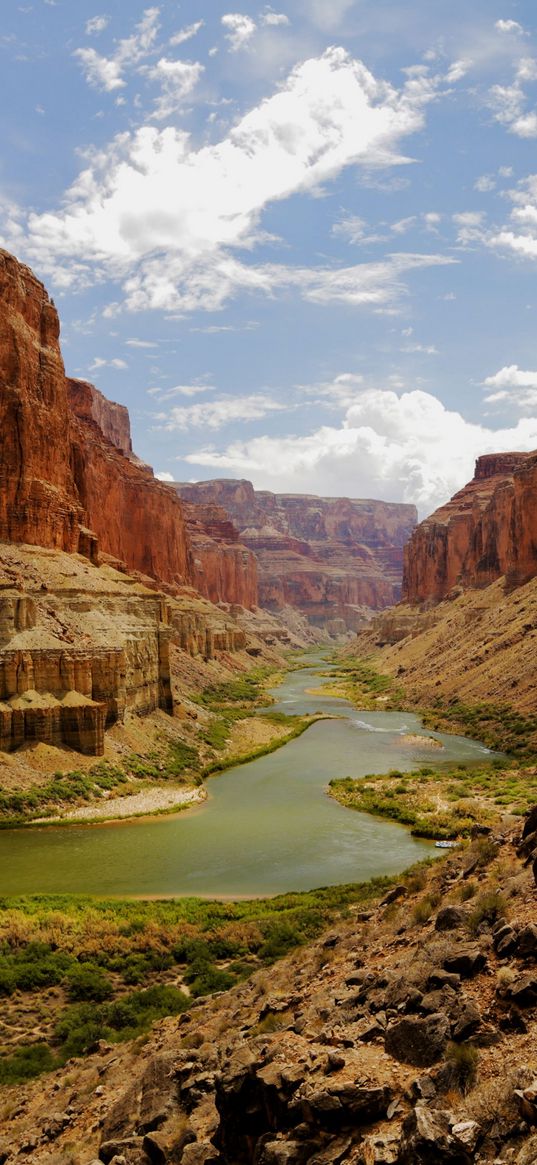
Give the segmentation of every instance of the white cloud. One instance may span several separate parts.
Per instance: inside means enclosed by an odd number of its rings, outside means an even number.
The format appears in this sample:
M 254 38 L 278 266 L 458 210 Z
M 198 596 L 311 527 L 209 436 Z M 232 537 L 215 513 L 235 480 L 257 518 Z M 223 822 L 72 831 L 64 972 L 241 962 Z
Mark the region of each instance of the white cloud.
M 97 35 L 106 29 L 110 22 L 110 17 L 106 15 L 97 15 L 87 20 L 85 27 L 85 31 L 87 35 Z
M 204 26 L 204 20 L 199 20 L 181 30 L 170 38 L 169 44 L 173 47 L 178 46 L 186 42 L 195 36 Z
M 222 16 L 221 22 L 226 30 L 225 35 L 230 45 L 230 51 L 234 52 L 245 48 L 248 44 L 256 30 L 256 24 L 249 16 L 236 13 L 229 13 Z
M 524 29 L 517 21 L 510 19 L 500 19 L 495 22 L 496 30 L 503 33 L 515 33 L 518 35 L 524 35 Z
M 126 340 L 126 346 L 142 349 L 153 349 L 158 347 L 158 343 L 150 341 L 145 341 L 133 338 Z
M 525 418 L 509 429 L 494 430 L 467 421 L 459 413 L 449 410 L 433 395 L 420 391 L 406 392 L 399 396 L 393 391 L 371 389 L 360 392 L 357 388 L 354 402 L 348 407 L 340 426 L 322 426 L 307 436 L 275 437 L 261 436 L 248 441 L 235 441 L 221 452 L 208 448 L 187 455 L 187 462 L 218 472 L 231 471 L 234 475 L 252 477 L 255 487 L 293 492 L 311 492 L 323 495 L 371 496 L 394 501 L 415 502 L 424 515 L 446 500 L 472 476 L 475 458 L 482 453 L 515 449 L 528 450 L 537 447 L 537 419 Z
M 472 66 L 473 62 L 468 59 L 460 59 L 453 62 L 448 71 L 445 78 L 447 83 L 455 83 L 464 77 L 468 72 Z
M 207 402 L 201 402 L 188 406 L 173 407 L 169 412 L 156 414 L 156 419 L 166 431 L 183 431 L 188 429 L 201 427 L 216 430 L 232 422 L 244 422 L 260 419 L 273 411 L 285 411 L 286 406 L 262 394 L 252 394 L 244 397 L 225 397 Z
M 537 112 L 526 109 L 527 98 L 524 85 L 537 81 L 537 61 L 532 58 L 523 58 L 518 61 L 515 76 L 512 84 L 508 86 L 496 85 L 489 90 L 489 104 L 495 116 L 495 120 L 502 124 L 512 133 L 521 138 L 530 138 L 537 137 Z
M 522 180 L 517 187 L 508 192 L 508 196 L 514 205 L 510 215 L 510 222 L 487 239 L 488 245 L 499 250 L 508 250 L 522 258 L 537 259 L 537 174 L 533 174 Z
M 97 357 L 95 357 L 92 363 L 89 367 L 89 372 L 93 373 L 105 367 L 113 368 L 119 370 L 124 370 L 128 368 L 128 364 L 123 360 L 119 358 L 113 358 L 109 360 Z
M 483 382 L 483 387 L 495 389 L 485 396 L 485 402 L 493 404 L 503 404 L 507 401 L 510 407 L 514 406 L 519 408 L 523 411 L 536 409 L 537 403 L 537 371 L 523 370 L 515 364 L 501 368 L 497 373 L 486 378 Z
M 172 482 L 175 480 L 173 475 L 166 471 L 162 471 L 154 473 L 155 479 L 165 482 Z
M 278 13 L 271 10 L 268 10 L 261 14 L 261 23 L 265 25 L 275 26 L 290 25 L 289 17 L 283 13 Z
M 485 193 L 493 191 L 496 187 L 496 183 L 495 178 L 491 175 L 482 175 L 474 182 L 474 189 L 481 193 Z
M 342 238 L 351 245 L 360 245 L 365 246 L 378 243 L 385 242 L 389 239 L 389 234 L 382 234 L 366 229 L 368 225 L 364 220 L 357 216 L 352 215 L 347 217 L 343 217 L 336 223 L 332 225 L 331 232 L 332 236 Z
M 136 26 L 134 34 L 119 41 L 114 55 L 108 58 L 98 54 L 94 48 L 78 48 L 74 54 L 82 64 L 86 79 L 91 86 L 110 92 L 125 86 L 124 72 L 128 69 L 136 66 L 144 59 L 153 47 L 159 29 L 159 8 L 153 7 L 145 10 L 141 21 Z
M 187 398 L 192 398 L 203 393 L 214 391 L 214 386 L 199 383 L 193 384 L 180 384 L 168 389 L 164 389 L 159 387 L 154 387 L 147 390 L 148 394 L 153 396 L 161 402 L 180 396 Z
M 152 116 L 158 120 L 163 120 L 171 117 L 175 114 L 183 101 L 194 89 L 204 71 L 204 66 L 198 62 L 193 63 L 180 60 L 173 60 L 162 58 L 152 67 L 148 67 L 143 70 L 150 79 L 161 85 L 161 93 L 155 104 Z
M 457 227 L 457 242 L 463 246 L 467 246 L 475 242 L 482 242 L 484 237 L 484 229 L 483 227 L 485 216 L 484 212 L 476 211 L 467 211 L 459 213 L 453 215 L 453 221 Z
M 310 300 L 364 303 L 377 301 L 372 270 L 366 266 L 339 271 L 288 269 L 278 265 L 250 266 L 236 258 L 236 248 L 252 251 L 260 238 L 260 217 L 266 205 L 300 193 L 312 194 L 351 164 L 375 169 L 409 161 L 398 153 L 399 140 L 423 127 L 425 105 L 435 97 L 437 79 L 411 77 L 401 90 L 376 80 L 360 61 L 354 60 L 342 49 L 332 49 L 297 66 L 277 92 L 246 114 L 219 143 L 194 150 L 186 133 L 176 128 L 147 126 L 118 135 L 109 146 L 87 153 L 86 166 L 64 198 L 64 207 L 56 213 L 29 215 L 26 255 L 61 286 L 82 286 L 107 277 L 122 279 L 128 307 L 183 311 L 217 309 L 239 289 L 271 293 L 275 287 L 298 287 Z M 377 267 L 381 285 L 381 300 L 385 300 L 387 283 L 409 268 L 449 261 L 437 256 L 394 257 Z M 145 31 L 128 40 L 131 61 L 153 40 L 158 9 L 148 9 L 143 20 Z M 124 84 L 118 74 L 108 84 Z

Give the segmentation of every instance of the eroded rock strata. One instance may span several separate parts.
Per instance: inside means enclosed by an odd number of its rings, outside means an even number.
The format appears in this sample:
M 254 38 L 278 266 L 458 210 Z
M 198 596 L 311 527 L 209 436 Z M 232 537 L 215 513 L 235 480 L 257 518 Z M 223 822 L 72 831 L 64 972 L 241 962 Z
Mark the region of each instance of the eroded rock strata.
M 405 549 L 403 589 L 403 598 L 411 604 L 440 601 L 457 585 L 464 587 L 486 586 L 504 574 L 511 586 L 525 582 L 537 573 L 537 454 L 508 453 L 487 455 L 477 459 L 474 479 L 415 529 Z
M 259 604 L 272 612 L 293 606 L 314 624 L 335 632 L 360 626 L 371 612 L 392 605 L 400 597 L 403 545 L 417 523 L 414 506 L 344 498 L 322 498 L 308 495 L 274 494 L 267 491 L 255 491 L 250 482 L 220 479 L 192 484 L 177 484 L 175 488 L 183 499 L 196 505 L 223 506 L 238 528 L 240 540 L 257 556 L 259 575 Z

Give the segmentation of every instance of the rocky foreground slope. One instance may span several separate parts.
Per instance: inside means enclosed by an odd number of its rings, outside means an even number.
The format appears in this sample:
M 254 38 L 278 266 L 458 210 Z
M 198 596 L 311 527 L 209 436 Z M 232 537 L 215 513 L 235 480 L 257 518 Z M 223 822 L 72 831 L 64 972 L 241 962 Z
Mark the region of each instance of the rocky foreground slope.
M 410 874 L 377 904 L 354 908 L 349 918 L 312 944 L 230 991 L 199 1002 L 187 1013 L 159 1024 L 148 1041 L 123 1047 L 102 1045 L 87 1061 L 71 1061 L 63 1071 L 5 1092 L 0 1156 L 9 1165 L 29 1158 L 38 1165 L 179 1165 L 260 1165 L 353 1163 L 360 1165 L 466 1165 L 488 1162 L 530 1165 L 537 1159 L 537 947 L 535 861 L 537 854 L 537 810 L 532 811 L 523 827 L 505 824 L 494 836 L 483 836 L 431 869 Z
M 259 603 L 275 613 L 286 606 L 297 608 L 313 624 L 333 632 L 356 629 L 375 611 L 391 605 L 400 597 L 403 547 L 417 520 L 415 506 L 364 499 L 324 498 L 311 495 L 278 494 L 254 490 L 250 482 L 221 479 L 193 484 L 175 484 L 182 499 L 199 509 L 203 506 L 223 506 L 239 530 L 241 542 L 256 554 L 259 573 Z

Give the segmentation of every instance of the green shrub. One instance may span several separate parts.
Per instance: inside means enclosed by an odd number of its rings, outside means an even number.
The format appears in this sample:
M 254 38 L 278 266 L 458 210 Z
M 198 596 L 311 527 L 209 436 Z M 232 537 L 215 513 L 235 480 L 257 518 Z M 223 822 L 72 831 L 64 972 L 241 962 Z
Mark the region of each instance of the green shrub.
M 454 1083 L 464 1095 L 472 1088 L 476 1080 L 479 1056 L 478 1049 L 474 1045 L 467 1043 L 459 1044 L 452 1042 L 447 1045 L 446 1060 Z
M 82 1001 L 91 1000 L 97 1002 L 101 1002 L 111 997 L 113 993 L 113 984 L 97 964 L 89 963 L 75 964 L 66 975 L 66 985 L 69 998 L 74 1001 Z
M 27 1045 L 22 1045 L 10 1056 L 0 1059 L 0 1084 L 10 1084 L 24 1082 L 46 1071 L 51 1071 L 56 1065 L 54 1057 L 48 1046 L 42 1043 Z

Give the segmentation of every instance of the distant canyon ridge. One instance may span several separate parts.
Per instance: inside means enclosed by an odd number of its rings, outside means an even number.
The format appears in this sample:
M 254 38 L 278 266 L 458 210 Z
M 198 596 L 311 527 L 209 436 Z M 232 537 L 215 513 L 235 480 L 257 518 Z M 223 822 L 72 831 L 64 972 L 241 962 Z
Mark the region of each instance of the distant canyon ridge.
M 273 612 L 296 607 L 313 625 L 335 634 L 358 629 L 373 612 L 392 605 L 401 597 L 403 549 L 417 522 L 416 506 L 368 499 L 338 498 L 256 491 L 248 480 L 218 479 L 191 484 L 173 483 L 184 504 L 187 524 L 195 531 L 201 513 L 209 530 L 212 517 L 225 510 L 239 532 L 240 542 L 256 555 L 258 567 L 259 605 Z M 201 589 L 209 585 L 201 560 L 196 573 L 196 585 Z

